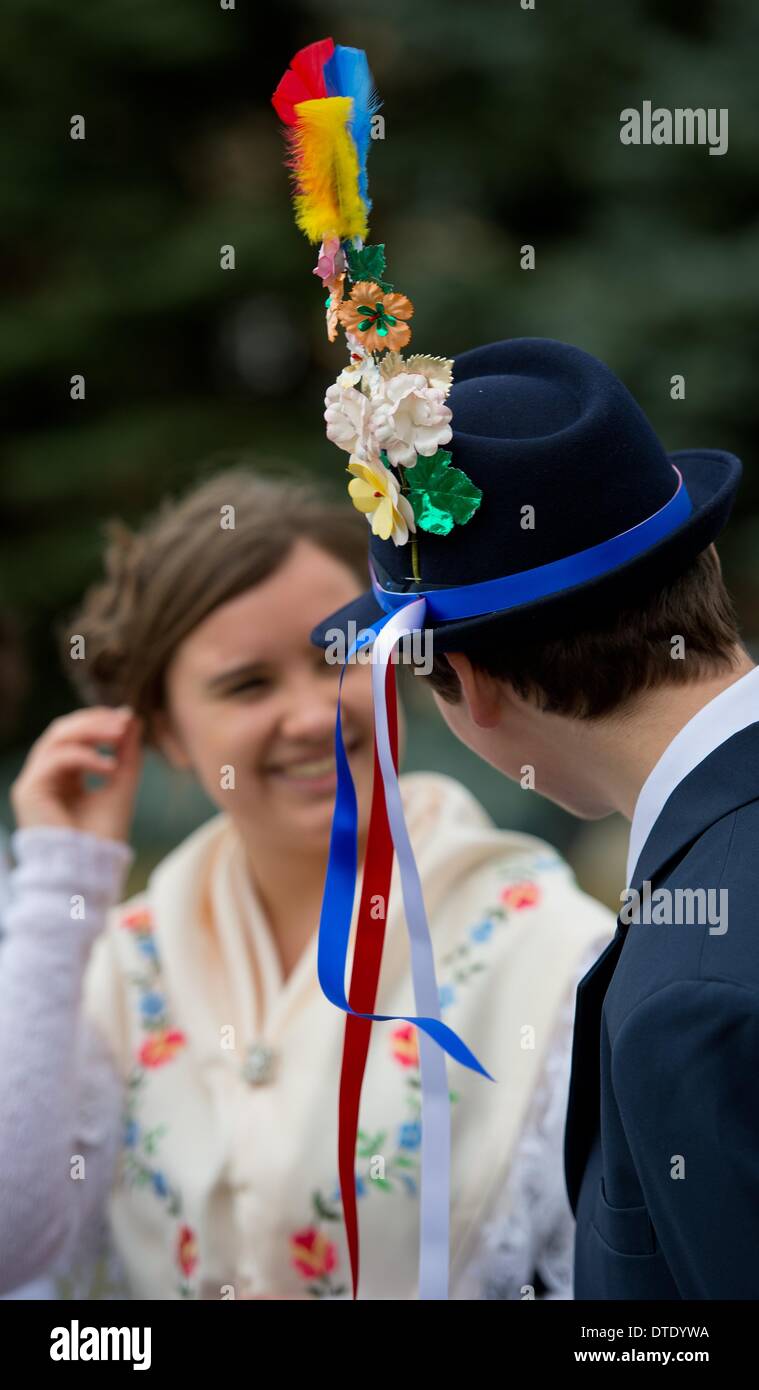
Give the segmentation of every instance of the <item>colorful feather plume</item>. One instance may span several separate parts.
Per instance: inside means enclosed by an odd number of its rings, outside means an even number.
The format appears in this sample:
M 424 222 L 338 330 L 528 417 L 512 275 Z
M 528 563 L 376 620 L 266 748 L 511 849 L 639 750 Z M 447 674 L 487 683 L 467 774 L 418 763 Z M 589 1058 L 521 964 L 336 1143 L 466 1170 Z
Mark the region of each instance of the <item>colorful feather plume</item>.
M 365 239 L 368 232 L 368 213 L 371 206 L 368 194 L 367 165 L 372 119 L 380 106 L 364 51 L 337 45 L 329 38 L 307 46 L 296 54 L 272 96 L 272 104 L 286 126 L 296 222 L 311 242 L 316 244 L 335 238 L 342 240 Z

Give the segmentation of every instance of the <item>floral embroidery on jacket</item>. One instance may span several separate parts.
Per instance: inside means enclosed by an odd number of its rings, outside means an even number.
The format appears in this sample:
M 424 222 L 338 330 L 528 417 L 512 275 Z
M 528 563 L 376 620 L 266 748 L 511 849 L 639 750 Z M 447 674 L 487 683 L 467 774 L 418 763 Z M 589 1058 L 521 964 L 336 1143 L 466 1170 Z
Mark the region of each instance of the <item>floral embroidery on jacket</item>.
M 180 1220 L 174 1240 L 174 1260 L 179 1278 L 177 1288 L 181 1298 L 197 1297 L 197 1291 L 190 1279 L 198 1264 L 196 1233 L 182 1219 L 182 1195 L 169 1181 L 164 1172 L 153 1161 L 162 1138 L 169 1128 L 165 1123 L 145 1129 L 138 1117 L 139 1102 L 150 1072 L 171 1062 L 186 1045 L 186 1035 L 170 1026 L 166 997 L 160 989 L 161 969 L 153 933 L 153 919 L 149 908 L 145 906 L 125 915 L 121 920 L 121 926 L 132 933 L 135 945 L 143 963 L 143 970 L 129 977 L 137 992 L 141 1027 L 146 1036 L 138 1047 L 135 1062 L 127 1080 L 127 1095 L 125 1111 L 121 1175 L 127 1187 L 148 1187 L 164 1205 L 168 1216 Z
M 318 1297 L 327 1294 L 334 1296 L 344 1293 L 344 1287 L 333 1284 L 330 1276 L 338 1264 L 338 1256 L 336 1247 L 317 1226 L 312 1225 L 295 1232 L 290 1238 L 290 1248 L 293 1265 L 302 1277 L 309 1280 L 309 1291 Z

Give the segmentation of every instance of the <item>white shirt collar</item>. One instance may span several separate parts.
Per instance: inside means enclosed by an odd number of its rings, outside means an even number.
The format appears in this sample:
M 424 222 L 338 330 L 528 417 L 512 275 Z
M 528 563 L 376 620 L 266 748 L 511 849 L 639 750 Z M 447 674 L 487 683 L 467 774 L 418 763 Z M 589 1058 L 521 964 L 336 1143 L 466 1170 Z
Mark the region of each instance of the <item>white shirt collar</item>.
M 628 888 L 639 856 L 654 825 L 670 796 L 680 782 L 714 750 L 742 729 L 759 720 L 759 667 L 755 667 L 712 699 L 687 722 L 666 748 L 641 788 L 632 817 L 626 872 Z

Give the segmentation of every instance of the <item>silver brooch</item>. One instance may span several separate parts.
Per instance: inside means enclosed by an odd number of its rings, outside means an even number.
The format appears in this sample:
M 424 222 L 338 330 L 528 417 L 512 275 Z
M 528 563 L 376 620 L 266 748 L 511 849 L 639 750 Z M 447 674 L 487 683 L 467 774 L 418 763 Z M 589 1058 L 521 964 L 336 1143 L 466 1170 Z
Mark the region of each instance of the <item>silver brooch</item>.
M 243 1074 L 246 1080 L 252 1085 L 266 1084 L 273 1079 L 276 1059 L 276 1054 L 274 1049 L 262 1043 L 256 1043 L 248 1046 L 243 1067 Z

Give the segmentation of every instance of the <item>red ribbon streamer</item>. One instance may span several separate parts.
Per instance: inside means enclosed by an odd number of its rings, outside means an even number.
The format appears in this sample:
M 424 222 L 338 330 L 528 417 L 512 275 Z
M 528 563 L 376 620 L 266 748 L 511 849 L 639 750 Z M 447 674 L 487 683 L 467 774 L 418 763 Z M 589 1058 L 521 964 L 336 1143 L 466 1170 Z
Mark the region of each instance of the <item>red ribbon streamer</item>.
M 348 1002 L 358 1013 L 374 1013 L 386 926 L 394 850 L 388 822 L 383 782 L 375 736 L 372 800 Z M 357 1298 L 359 1274 L 359 1240 L 355 1180 L 355 1158 L 361 1093 L 372 1027 L 372 1020 L 346 1014 L 339 1094 L 338 1155 L 341 1197 L 351 1266 L 353 1298 Z M 386 679 L 388 725 L 394 765 L 398 770 L 398 738 L 397 701 L 394 665 L 388 664 Z M 384 915 L 380 918 L 371 915 L 372 905 L 378 895 L 384 903 Z

